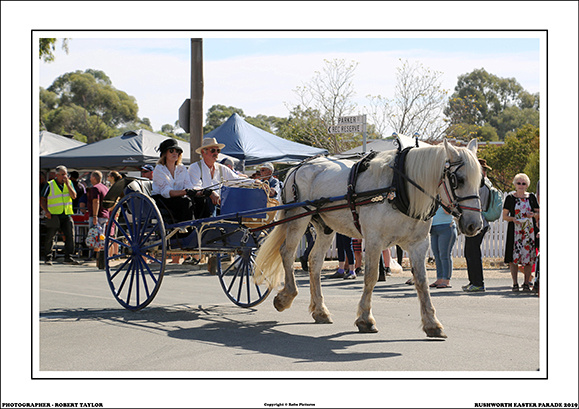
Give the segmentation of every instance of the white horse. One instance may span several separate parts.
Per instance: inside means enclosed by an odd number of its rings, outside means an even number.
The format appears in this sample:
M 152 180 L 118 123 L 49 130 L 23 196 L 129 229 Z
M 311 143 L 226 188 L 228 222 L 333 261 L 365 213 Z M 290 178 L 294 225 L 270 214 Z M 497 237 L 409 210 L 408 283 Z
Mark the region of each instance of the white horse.
M 358 207 L 360 231 L 356 228 L 350 208 L 321 213 L 315 217 L 309 215 L 276 226 L 259 249 L 256 260 L 255 278 L 258 283 L 267 282 L 271 289 L 279 285 L 285 272 L 284 285 L 274 299 L 274 306 L 279 312 L 289 308 L 298 292 L 293 271 L 296 249 L 310 221 L 316 225 L 317 237 L 309 258 L 310 293 L 311 297 L 310 310 L 316 323 L 332 323 L 329 311 L 325 305 L 322 293 L 320 276 L 325 254 L 330 246 L 335 232 L 354 238 L 365 238 L 365 264 L 364 289 L 358 308 L 358 315 L 355 322 L 360 332 L 377 332 L 376 323 L 371 310 L 371 298 L 373 289 L 377 282 L 379 261 L 382 250 L 397 244 L 409 253 L 415 285 L 419 299 L 423 329 L 429 337 L 446 338 L 442 325 L 436 317 L 427 282 L 425 259 L 429 246 L 428 237 L 431 225 L 430 215 L 436 194 L 440 195 L 441 201 L 458 219 L 458 227 L 467 236 L 475 236 L 482 227 L 478 192 L 481 180 L 481 169 L 476 156 L 477 144 L 475 139 L 471 141 L 466 148 L 456 148 L 444 141 L 443 145 L 411 149 L 406 158 L 406 176 L 424 189 L 424 193 L 408 182 L 409 216 L 394 208 L 387 200 Z M 284 199 L 286 203 L 293 201 L 292 188 L 299 193 L 299 201 L 346 195 L 349 173 L 355 162 L 322 157 L 307 162 L 288 174 L 285 183 Z M 385 151 L 377 154 L 369 163 L 369 167 L 358 176 L 356 191 L 361 192 L 391 186 L 394 170 L 390 167 L 394 162 L 397 151 Z M 281 220 L 304 212 L 304 208 L 299 207 L 284 211 Z

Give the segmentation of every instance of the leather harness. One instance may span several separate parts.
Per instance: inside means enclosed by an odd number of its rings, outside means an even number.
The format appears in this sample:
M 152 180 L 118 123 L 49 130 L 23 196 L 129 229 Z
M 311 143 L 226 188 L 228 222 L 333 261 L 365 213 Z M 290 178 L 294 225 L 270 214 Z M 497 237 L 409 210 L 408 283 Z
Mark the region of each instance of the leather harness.
M 269 224 L 249 230 L 258 231 L 304 217 L 313 214 L 316 219 L 324 228 L 325 234 L 329 234 L 333 231 L 324 223 L 319 214 L 324 212 L 348 208 L 350 209 L 356 229 L 361 232 L 358 213 L 356 208 L 363 205 L 383 202 L 385 193 L 389 203 L 396 209 L 408 216 L 416 219 L 426 221 L 432 218 L 440 205 L 453 216 L 459 217 L 463 208 L 467 210 L 479 211 L 481 209 L 457 205 L 450 207 L 442 203 L 438 195 L 434 198 L 420 186 L 406 175 L 405 164 L 408 153 L 413 147 L 409 147 L 398 151 L 394 161 L 394 165 L 389 167 L 393 170 L 392 186 L 356 193 L 357 177 L 368 169 L 370 161 L 376 156 L 378 152 L 372 151 L 364 156 L 352 166 L 348 179 L 348 189 L 345 198 L 348 203 L 330 206 L 326 206 L 330 200 L 326 198 L 304 202 L 303 208 L 307 211 Z M 433 199 L 432 209 L 425 218 L 418 218 L 409 215 L 409 200 L 407 192 L 407 182 L 411 184 L 425 194 Z M 442 182 L 449 198 L 457 202 L 473 198 L 478 198 L 478 196 L 459 197 L 454 194 L 455 185 L 450 187 L 453 194 L 449 194 L 446 183 Z M 459 163 L 447 163 L 444 177 L 455 175 L 450 170 L 450 166 L 463 166 Z M 294 199 L 293 203 L 297 203 L 299 199 L 299 192 L 294 180 L 292 188 Z M 306 162 L 306 160 L 295 168 L 294 172 Z

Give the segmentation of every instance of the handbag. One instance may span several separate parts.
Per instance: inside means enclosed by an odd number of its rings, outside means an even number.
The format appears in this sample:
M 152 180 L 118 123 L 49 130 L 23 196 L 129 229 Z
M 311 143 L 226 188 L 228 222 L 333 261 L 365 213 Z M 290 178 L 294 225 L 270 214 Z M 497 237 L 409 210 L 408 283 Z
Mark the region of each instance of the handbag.
M 102 227 L 98 225 L 91 227 L 88 231 L 87 236 L 85 241 L 88 247 L 92 248 L 93 250 L 98 251 L 104 249 L 105 236 Z

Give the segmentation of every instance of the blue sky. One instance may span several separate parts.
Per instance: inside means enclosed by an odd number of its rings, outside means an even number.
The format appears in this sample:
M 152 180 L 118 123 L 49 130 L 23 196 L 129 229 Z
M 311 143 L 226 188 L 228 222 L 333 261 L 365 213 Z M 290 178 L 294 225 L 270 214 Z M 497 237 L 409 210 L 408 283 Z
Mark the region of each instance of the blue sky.
M 510 39 L 506 38 L 492 39 L 476 39 L 406 38 L 366 38 L 362 39 L 342 38 L 308 39 L 307 41 L 292 39 L 258 39 L 208 39 L 204 41 L 206 45 L 205 58 L 212 60 L 217 60 L 244 55 L 288 55 L 300 53 L 315 53 L 333 51 L 363 52 L 372 51 L 387 51 L 419 49 L 434 52 L 447 52 L 451 50 L 455 52 L 470 52 L 475 50 L 482 53 L 492 53 L 497 54 L 514 52 L 539 52 L 539 41 L 535 39 Z
M 367 95 L 393 98 L 396 70 L 403 60 L 420 63 L 433 70 L 442 72 L 443 87 L 452 93 L 458 76 L 482 67 L 500 77 L 515 78 L 529 92 L 540 92 L 540 32 L 528 34 L 484 32 L 436 32 L 432 33 L 375 31 L 315 32 L 208 32 L 203 39 L 204 63 L 204 112 L 216 103 L 243 109 L 246 115 L 254 116 L 260 114 L 287 117 L 290 107 L 298 102 L 294 90 L 311 79 L 316 71 L 321 70 L 325 60 L 340 59 L 357 62 L 354 84 L 358 113 L 363 113 L 368 102 Z M 111 79 L 115 87 L 135 97 L 139 106 L 139 116 L 149 118 L 155 130 L 159 130 L 163 124 L 173 124 L 178 119 L 177 110 L 190 93 L 190 37 L 197 36 L 196 32 L 187 33 L 188 38 L 171 38 L 172 32 L 158 32 L 159 38 L 153 38 L 149 32 L 146 37 L 114 38 L 115 33 L 95 32 L 93 39 L 86 33 L 70 32 L 69 55 L 57 48 L 55 63 L 39 63 L 39 86 L 47 87 L 60 75 L 72 71 L 90 68 L 103 70 Z M 120 32 L 119 37 L 128 35 Z
M 404 38 L 404 33 L 399 33 L 400 38 L 308 38 L 304 39 L 296 38 L 204 38 L 204 59 L 214 61 L 243 56 L 284 55 L 316 53 L 332 51 L 337 52 L 401 51 L 414 49 L 435 52 L 475 52 L 487 54 L 497 54 L 517 52 L 539 52 L 539 40 L 532 38 Z M 178 55 L 184 58 L 189 58 L 189 38 L 173 39 L 144 38 L 132 39 L 83 39 L 77 38 L 74 42 L 92 43 L 96 46 L 128 51 L 137 51 L 144 54 L 157 54 Z

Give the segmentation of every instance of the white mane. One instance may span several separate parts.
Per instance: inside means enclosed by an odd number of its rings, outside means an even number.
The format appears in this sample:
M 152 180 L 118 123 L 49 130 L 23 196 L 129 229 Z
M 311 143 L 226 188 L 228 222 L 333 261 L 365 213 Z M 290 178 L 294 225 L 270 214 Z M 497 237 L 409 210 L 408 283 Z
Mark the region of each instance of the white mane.
M 432 196 L 435 197 L 445 161 L 445 151 L 443 146 L 435 146 L 433 147 L 421 147 L 417 149 L 411 149 L 407 156 L 405 168 L 407 176 L 421 186 L 427 192 Z M 433 199 L 421 192 L 412 185 L 407 182 L 407 191 L 410 204 L 409 211 L 411 217 L 425 219 L 430 213 Z M 376 180 L 382 180 L 382 184 L 391 182 L 394 171 L 390 167 L 394 162 L 396 151 L 387 151 L 379 153 L 371 163 L 370 170 L 373 174 Z

